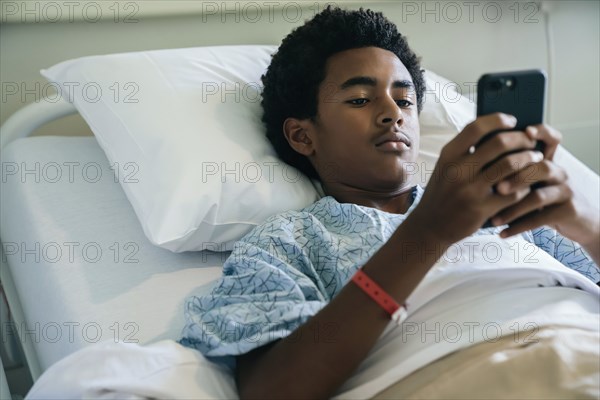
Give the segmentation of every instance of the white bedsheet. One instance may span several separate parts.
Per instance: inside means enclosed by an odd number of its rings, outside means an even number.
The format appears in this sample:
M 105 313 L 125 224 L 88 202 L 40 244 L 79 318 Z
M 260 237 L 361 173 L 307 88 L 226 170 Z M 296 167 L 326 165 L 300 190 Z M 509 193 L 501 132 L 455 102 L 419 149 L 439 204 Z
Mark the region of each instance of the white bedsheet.
M 534 257 L 516 258 L 513 250 L 526 242 L 521 238 L 503 240 L 489 234 L 469 238 L 456 244 L 467 258 L 441 257 L 407 301 L 410 315 L 401 327 L 390 324 L 356 372 L 337 392 L 335 398 L 352 399 L 369 398 L 411 373 L 435 360 L 453 352 L 484 341 L 493 341 L 507 335 L 516 335 L 514 340 L 535 340 L 535 329 L 548 326 L 563 326 L 598 331 L 600 324 L 600 289 L 588 279 L 564 266 L 543 251 Z M 230 398 L 235 391 L 232 374 L 173 342 L 163 342 L 147 347 L 124 347 L 114 343 L 87 349 L 64 360 L 52 368 L 34 386 L 29 398 L 76 398 L 110 393 L 127 398 Z M 492 260 L 489 252 L 477 251 L 465 253 L 469 248 L 488 248 L 492 246 L 500 250 Z M 173 377 L 190 377 L 179 385 L 172 384 Z M 196 371 L 212 370 L 210 374 L 189 374 L 190 369 Z M 118 356 L 121 350 L 126 356 Z
M 52 367 L 37 382 L 28 394 L 27 399 L 79 399 L 83 398 L 122 399 L 170 398 L 191 399 L 234 399 L 238 398 L 233 378 L 230 372 L 206 360 L 196 351 L 167 340 L 146 346 L 110 342 L 94 345 L 69 356 Z M 420 350 L 410 356 L 411 349 L 407 347 L 407 341 L 412 337 L 399 329 L 393 329 L 383 336 L 355 374 L 340 390 L 335 398 L 344 399 L 368 399 L 408 375 L 415 365 L 429 363 L 456 349 L 484 341 L 482 334 L 489 340 L 497 340 L 495 325 L 505 334 L 516 335 L 515 326 L 523 327 L 560 325 L 598 331 L 599 322 L 598 315 L 598 297 L 579 290 L 560 288 L 547 288 L 533 296 L 531 290 L 520 289 L 503 293 L 480 303 L 480 311 L 498 304 L 518 299 L 538 304 L 538 308 L 529 315 L 501 324 L 486 322 L 495 329 L 484 332 L 481 325 L 470 333 L 461 332 L 459 341 L 435 340 L 432 328 L 428 340 L 421 341 Z M 469 323 L 474 326 L 471 320 L 463 321 L 453 312 L 445 317 L 454 324 Z M 515 340 L 535 340 L 535 334 L 521 334 Z M 567 300 L 564 291 L 569 291 Z M 412 347 L 412 352 L 420 346 Z
M 32 399 L 82 399 L 87 398 L 110 399 L 143 399 L 147 398 L 164 399 L 234 399 L 238 397 L 233 379 L 227 371 L 205 360 L 199 352 L 182 346 L 171 340 L 165 340 L 146 346 L 134 344 L 106 342 L 91 346 L 69 356 L 55 365 L 37 381 L 26 397 Z
M 184 324 L 183 307 L 185 298 L 209 285 L 221 275 L 221 266 L 228 253 L 192 252 L 176 254 L 153 245 L 147 240 L 137 219 L 118 182 L 115 178 L 104 154 L 93 137 L 43 137 L 24 138 L 13 142 L 2 152 L 3 178 L 0 203 L 2 214 L 1 237 L 26 320 L 24 326 L 3 326 L 6 335 L 26 332 L 24 340 L 32 342 L 42 370 L 75 351 L 106 340 L 148 343 L 166 339 L 178 339 Z M 130 178 L 135 178 L 135 169 L 131 169 Z
M 494 235 L 481 235 L 467 238 L 453 245 L 451 250 L 443 254 L 407 300 L 409 316 L 401 327 L 390 324 L 353 376 L 339 389 L 337 398 L 352 399 L 369 398 L 415 371 L 448 354 L 478 343 L 497 340 L 504 335 L 516 335 L 516 340 L 528 340 L 528 332 L 542 327 L 558 325 L 598 331 L 600 327 L 600 288 L 584 276 L 566 267 L 543 251 L 524 252 L 532 246 L 520 236 L 504 239 Z

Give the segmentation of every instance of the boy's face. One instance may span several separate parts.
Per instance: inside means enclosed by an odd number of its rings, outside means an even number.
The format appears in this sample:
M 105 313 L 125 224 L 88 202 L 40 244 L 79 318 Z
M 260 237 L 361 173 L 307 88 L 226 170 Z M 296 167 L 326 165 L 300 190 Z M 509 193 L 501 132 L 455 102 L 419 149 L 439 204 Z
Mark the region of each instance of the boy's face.
M 310 126 L 313 153 L 309 155 L 324 184 L 342 185 L 352 190 L 375 192 L 396 192 L 410 186 L 405 168 L 416 161 L 419 144 L 419 129 L 416 94 L 409 72 L 393 52 L 374 47 L 367 47 L 344 51 L 331 56 L 326 65 L 326 76 L 319 89 L 317 119 Z

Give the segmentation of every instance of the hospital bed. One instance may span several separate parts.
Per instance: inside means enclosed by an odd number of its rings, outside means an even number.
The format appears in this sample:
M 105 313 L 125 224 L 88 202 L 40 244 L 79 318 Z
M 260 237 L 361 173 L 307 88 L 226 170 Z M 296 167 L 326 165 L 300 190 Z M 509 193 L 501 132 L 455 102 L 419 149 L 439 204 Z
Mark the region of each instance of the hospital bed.
M 207 291 L 219 276 L 235 237 L 239 237 L 259 222 L 251 221 L 232 233 L 213 232 L 202 234 L 202 224 L 197 225 L 199 237 L 184 233 L 177 239 L 172 239 L 148 220 L 169 217 L 167 212 L 156 216 L 145 202 L 149 192 L 132 186 L 145 184 L 143 180 L 156 178 L 156 191 L 174 175 L 183 173 L 166 164 L 150 169 L 148 160 L 155 156 L 157 160 L 174 160 L 159 153 L 163 149 L 172 149 L 167 142 L 144 144 L 157 151 L 148 158 L 133 154 L 123 155 L 118 152 L 132 143 L 113 143 L 105 124 L 124 110 L 91 110 L 96 103 L 76 95 L 48 98 L 25 107 L 13 115 L 2 127 L 2 265 L 2 284 L 10 309 L 10 321 L 3 323 L 3 337 L 18 342 L 23 349 L 28 368 L 34 380 L 59 360 L 93 344 L 107 341 L 144 344 L 179 339 L 184 322 L 184 299 Z M 109 55 L 69 65 L 77 71 L 67 68 L 44 71 L 47 78 L 55 82 L 78 79 L 85 84 L 85 73 L 95 73 L 97 83 L 112 64 L 119 71 L 119 62 L 153 63 L 167 78 L 178 71 L 194 76 L 196 67 L 213 74 L 210 79 L 195 82 L 211 99 L 199 99 L 190 109 L 174 110 L 164 100 L 165 115 L 175 119 L 203 107 L 220 123 L 229 116 L 211 106 L 232 102 L 249 102 L 241 115 L 259 121 L 259 112 L 253 91 L 276 45 L 197 47 L 125 54 L 125 58 Z M 441 148 L 475 116 L 473 96 L 465 96 L 439 69 L 427 71 L 427 100 L 421 116 L 421 150 L 413 177 L 415 183 L 426 184 Z M 47 136 L 28 137 L 44 124 L 79 111 L 97 136 L 75 137 Z M 562 147 L 556 156 L 579 185 L 597 185 L 598 177 Z M 202 166 L 205 179 L 224 178 L 216 157 Z M 137 103 L 119 105 L 133 110 L 155 92 L 141 84 Z M 307 204 L 319 194 L 318 186 L 306 179 L 301 187 L 313 190 L 301 199 Z M 254 182 L 257 169 L 234 170 L 246 184 Z M 234 90 L 224 100 L 215 95 L 223 84 Z M 177 85 L 184 81 L 171 81 L 175 97 L 190 88 Z M 112 80 L 120 82 L 147 82 L 126 76 Z M 246 73 L 244 60 L 255 60 L 254 69 Z M 598 201 L 598 190 L 586 192 L 591 201 Z M 263 167 L 266 159 L 247 158 Z M 228 199 L 219 199 L 216 204 L 224 209 Z M 169 134 L 163 140 L 176 139 L 177 133 Z M 250 153 L 263 151 L 250 145 Z M 149 173 L 165 173 L 159 179 Z M 211 62 L 202 64 L 209 53 Z M 209 209 L 202 217 L 211 216 Z

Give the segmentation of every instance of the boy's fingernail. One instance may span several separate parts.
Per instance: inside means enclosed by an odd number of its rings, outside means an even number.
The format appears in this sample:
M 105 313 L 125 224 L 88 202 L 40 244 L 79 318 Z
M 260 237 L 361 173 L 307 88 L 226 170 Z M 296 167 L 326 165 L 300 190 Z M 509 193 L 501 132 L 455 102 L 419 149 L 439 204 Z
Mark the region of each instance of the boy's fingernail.
M 532 126 L 528 126 L 526 129 L 528 133 L 532 138 L 537 136 L 538 132 L 538 129 L 536 127 Z
M 502 193 L 506 194 L 508 193 L 510 188 L 510 184 L 508 182 L 504 181 L 505 182 L 502 182 L 497 185 L 497 190 Z

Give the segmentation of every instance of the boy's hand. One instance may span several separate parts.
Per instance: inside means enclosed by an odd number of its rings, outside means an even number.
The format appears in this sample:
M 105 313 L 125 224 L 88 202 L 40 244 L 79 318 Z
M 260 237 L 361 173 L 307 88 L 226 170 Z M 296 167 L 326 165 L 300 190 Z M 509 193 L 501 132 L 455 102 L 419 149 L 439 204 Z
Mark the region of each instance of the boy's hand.
M 470 235 L 480 228 L 486 220 L 522 200 L 529 194 L 531 183 L 519 186 L 507 193 L 498 193 L 495 189 L 495 185 L 518 173 L 529 165 L 543 160 L 543 154 L 534 150 L 536 141 L 530 135 L 520 131 L 510 131 L 516 124 L 514 117 L 504 114 L 496 113 L 477 118 L 443 148 L 435 168 L 420 203 L 411 215 L 427 228 L 434 228 L 432 233 L 440 243 L 449 245 Z M 504 131 L 479 144 L 482 138 L 492 131 Z
M 515 191 L 519 191 L 535 182 L 541 182 L 543 186 L 532 191 L 521 201 L 504 209 L 491 220 L 494 225 L 510 224 L 501 234 L 502 237 L 507 237 L 544 225 L 550 225 L 564 236 L 581 244 L 587 248 L 598 241 L 600 237 L 600 211 L 598 204 L 594 205 L 590 204 L 571 186 L 565 170 L 553 162 L 553 157 L 562 136 L 559 132 L 551 127 L 542 124 L 532 127 L 528 127 L 526 133 L 533 139 L 545 142 L 544 160 L 527 166 L 511 177 L 497 186 L 498 194 L 506 195 Z

